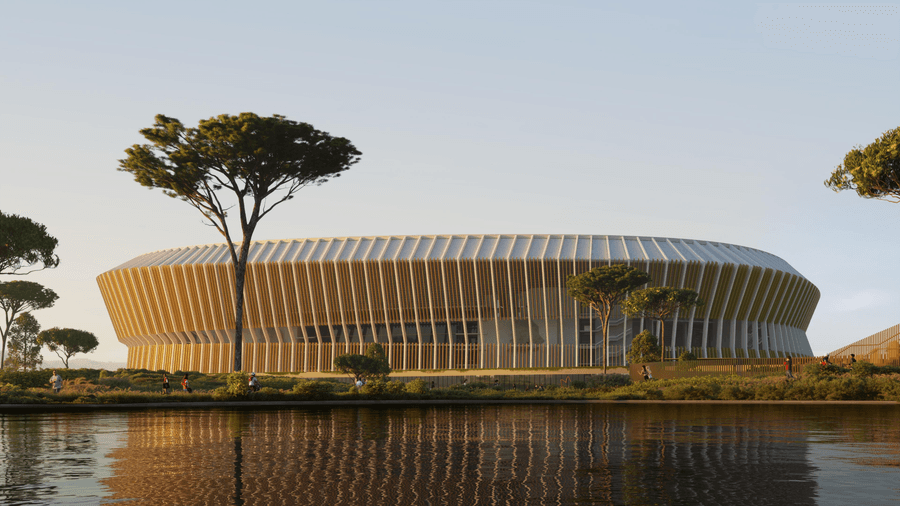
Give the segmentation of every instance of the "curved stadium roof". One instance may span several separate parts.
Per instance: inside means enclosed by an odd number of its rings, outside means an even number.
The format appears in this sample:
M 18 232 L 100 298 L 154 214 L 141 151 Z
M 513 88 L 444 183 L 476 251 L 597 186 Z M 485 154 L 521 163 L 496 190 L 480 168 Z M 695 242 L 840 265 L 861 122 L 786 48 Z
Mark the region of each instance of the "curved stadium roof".
M 671 261 L 740 264 L 777 270 L 804 277 L 789 264 L 775 255 L 748 247 L 716 242 L 685 239 L 633 236 L 546 234 L 501 234 L 485 235 L 435 235 L 379 236 L 253 241 L 248 262 L 304 262 L 390 260 L 451 260 L 474 259 L 584 260 L 615 262 Z M 167 249 L 141 255 L 111 270 L 151 266 L 230 263 L 230 256 L 225 243 Z

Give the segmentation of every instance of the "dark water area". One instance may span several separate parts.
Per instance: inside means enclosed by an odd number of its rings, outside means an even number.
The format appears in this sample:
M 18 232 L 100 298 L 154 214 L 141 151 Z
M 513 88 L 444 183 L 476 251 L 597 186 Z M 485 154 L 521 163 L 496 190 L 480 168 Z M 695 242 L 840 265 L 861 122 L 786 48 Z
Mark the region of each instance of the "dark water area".
M 900 405 L 845 405 L 569 404 L 563 405 L 443 406 L 261 410 L 147 410 L 35 414 L 0 414 L 0 504 L 256 505 L 283 504 L 340 505 L 666 505 L 673 504 L 872 505 L 900 503 Z

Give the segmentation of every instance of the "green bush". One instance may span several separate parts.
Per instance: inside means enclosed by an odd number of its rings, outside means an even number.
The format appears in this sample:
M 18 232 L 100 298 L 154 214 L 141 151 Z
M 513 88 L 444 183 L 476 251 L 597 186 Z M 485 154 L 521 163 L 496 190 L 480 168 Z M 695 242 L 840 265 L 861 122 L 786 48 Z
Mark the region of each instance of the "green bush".
M 479 389 L 487 389 L 493 387 L 487 383 L 483 382 L 474 381 L 472 382 L 462 383 L 458 383 L 450 386 L 449 388 L 453 390 L 473 391 Z
M 361 389 L 361 393 L 370 396 L 378 397 L 397 396 L 401 396 L 405 391 L 404 384 L 399 381 L 389 381 L 382 379 L 375 379 L 367 382 Z
M 870 377 L 875 373 L 878 368 L 871 363 L 867 361 L 861 361 L 856 362 L 852 364 L 851 369 L 851 375 L 858 377 Z
M 249 380 L 249 376 L 242 372 L 234 372 L 229 374 L 225 377 L 226 381 L 226 390 L 227 394 L 233 397 L 246 397 L 249 392 L 248 382 Z
M 847 372 L 847 370 L 839 366 L 832 364 L 827 365 L 817 364 L 810 364 L 803 368 L 804 375 L 813 378 L 831 377 L 838 376 Z
M 132 384 L 130 380 L 126 378 L 110 377 L 106 377 L 101 374 L 101 376 L 98 381 L 99 384 L 106 386 L 110 388 L 127 389 L 132 387 Z
M 618 388 L 630 385 L 632 384 L 632 380 L 628 374 L 605 374 L 607 375 L 596 376 L 590 379 L 589 383 L 591 388 Z
M 265 376 L 257 376 L 262 388 L 269 387 L 279 390 L 285 390 L 290 391 L 299 380 L 295 378 L 276 376 L 272 376 L 267 373 Z
M 303 380 L 293 386 L 292 393 L 297 396 L 302 398 L 302 400 L 323 400 L 330 399 L 333 395 L 334 388 L 335 384 L 331 382 L 316 380 Z
M 404 388 L 406 392 L 411 394 L 420 395 L 426 394 L 429 392 L 429 388 L 427 382 L 421 379 L 415 379 L 405 384 Z
M 682 384 L 673 386 L 663 390 L 663 398 L 673 400 L 702 400 L 717 399 L 721 388 L 718 384 L 712 383 L 704 384 Z
M 49 379 L 52 375 L 52 371 L 48 370 L 25 371 L 12 371 L 5 369 L 0 371 L 0 384 L 6 383 L 18 386 L 24 388 L 41 387 L 50 388 Z M 62 372 L 64 377 L 67 377 L 64 370 Z
M 658 362 L 661 360 L 662 350 L 659 344 L 659 339 L 648 330 L 645 330 L 633 338 L 630 348 L 626 356 L 628 362 L 634 364 Z
M 690 361 L 694 361 L 698 360 L 695 354 L 689 351 L 684 351 L 680 356 L 679 354 L 678 361 L 681 362 Z
M 272 401 L 277 400 L 281 400 L 285 399 L 285 394 L 281 391 L 277 389 L 270 387 L 261 387 L 259 391 L 254 393 L 250 394 L 250 398 L 254 400 L 267 400 Z
M 228 391 L 227 387 L 223 386 L 212 390 L 211 394 L 215 400 L 220 401 L 225 401 L 233 399 L 231 395 Z

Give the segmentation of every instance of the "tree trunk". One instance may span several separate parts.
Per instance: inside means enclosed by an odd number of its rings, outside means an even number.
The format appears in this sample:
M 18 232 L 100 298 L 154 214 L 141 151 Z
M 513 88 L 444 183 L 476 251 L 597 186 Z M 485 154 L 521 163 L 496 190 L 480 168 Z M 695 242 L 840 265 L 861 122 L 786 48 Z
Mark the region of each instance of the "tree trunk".
M 235 268 L 235 317 L 234 358 L 234 372 L 242 371 L 242 347 L 243 341 L 242 337 L 243 319 L 244 290 L 247 256 L 244 252 L 242 245 L 241 256 Z
M 659 321 L 660 329 L 661 354 L 661 359 L 664 363 L 667 360 L 666 355 L 666 346 L 664 334 L 664 320 L 660 319 Z
M 2 334 L 2 349 L 0 349 L 0 371 L 4 368 L 5 359 L 5 355 L 8 333 L 12 324 L 13 320 L 15 316 L 15 311 L 13 311 L 12 315 L 7 315 L 5 328 Z
M 601 320 L 603 339 L 603 370 L 604 376 L 607 372 L 608 358 L 608 323 L 610 314 L 601 314 Z

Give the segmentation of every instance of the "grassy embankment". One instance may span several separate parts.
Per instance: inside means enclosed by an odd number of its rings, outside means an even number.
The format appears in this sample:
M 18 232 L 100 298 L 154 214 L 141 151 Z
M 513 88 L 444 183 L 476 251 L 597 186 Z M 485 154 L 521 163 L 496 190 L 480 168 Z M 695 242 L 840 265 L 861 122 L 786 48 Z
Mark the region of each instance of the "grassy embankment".
M 851 370 L 835 366 L 811 367 L 798 379 L 788 381 L 782 376 L 762 376 L 751 378 L 732 376 L 711 376 L 632 383 L 628 376 L 619 374 L 600 376 L 590 383 L 574 382 L 568 388 L 550 385 L 544 390 L 513 389 L 510 385 L 492 385 L 474 382 L 431 390 L 425 381 L 370 381 L 359 393 L 353 386 L 332 380 L 308 380 L 275 375 L 261 377 L 263 388 L 258 393 L 246 394 L 247 377 L 243 374 L 211 374 L 189 373 L 193 394 L 181 394 L 180 379 L 184 373 L 177 372 L 169 376 L 174 394 L 163 395 L 160 388 L 162 371 L 134 370 L 103 371 L 90 369 L 68 370 L 62 372 L 66 380 L 62 391 L 56 395 L 48 386 L 48 371 L 22 372 L 0 371 L 0 404 L 106 404 L 215 401 L 396 400 L 464 399 L 477 400 L 511 399 L 520 400 L 852 400 L 900 401 L 900 367 L 878 367 L 859 361 Z

